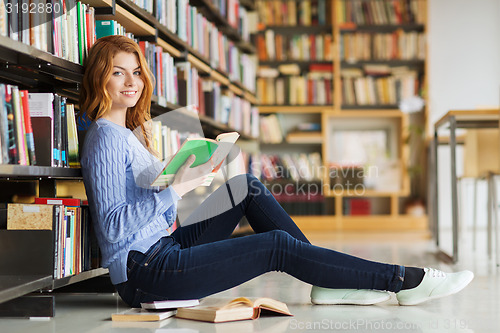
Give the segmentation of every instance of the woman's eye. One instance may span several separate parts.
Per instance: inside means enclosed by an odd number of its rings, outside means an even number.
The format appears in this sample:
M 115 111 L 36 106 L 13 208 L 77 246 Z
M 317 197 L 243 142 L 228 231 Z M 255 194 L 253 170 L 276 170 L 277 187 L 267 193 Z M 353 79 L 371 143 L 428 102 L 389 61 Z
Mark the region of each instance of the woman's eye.
M 117 76 L 123 74 L 120 72 L 114 72 L 113 75 Z
M 135 70 L 134 75 L 140 76 L 141 75 L 141 71 L 136 71 Z

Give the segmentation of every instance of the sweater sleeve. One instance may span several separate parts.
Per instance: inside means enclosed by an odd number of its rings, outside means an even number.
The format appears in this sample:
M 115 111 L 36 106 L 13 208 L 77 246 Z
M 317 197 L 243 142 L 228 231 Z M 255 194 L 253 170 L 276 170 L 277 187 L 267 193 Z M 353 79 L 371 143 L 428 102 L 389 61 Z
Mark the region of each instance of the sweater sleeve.
M 180 198 L 170 187 L 159 192 L 141 189 L 148 192 L 147 195 L 142 195 L 135 201 L 127 200 L 127 191 L 139 191 L 133 186 L 127 186 L 127 167 L 130 163 L 129 158 L 129 147 L 124 136 L 115 130 L 109 129 L 100 129 L 95 139 L 82 162 L 86 186 L 90 187 L 91 197 L 89 201 L 95 208 L 97 215 L 97 223 L 104 237 L 111 243 L 116 243 L 130 236 L 161 216 L 169 217 L 168 223 L 173 223 L 177 209 L 177 202 Z

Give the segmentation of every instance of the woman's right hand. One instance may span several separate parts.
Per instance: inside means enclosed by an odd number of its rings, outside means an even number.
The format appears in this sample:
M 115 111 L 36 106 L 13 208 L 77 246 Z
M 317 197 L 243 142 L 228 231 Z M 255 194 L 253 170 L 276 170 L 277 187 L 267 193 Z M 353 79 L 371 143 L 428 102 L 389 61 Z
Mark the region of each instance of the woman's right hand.
M 179 196 L 183 196 L 187 193 L 199 186 L 205 181 L 208 175 L 212 172 L 213 168 L 213 161 L 211 160 L 205 163 L 198 166 L 192 168 L 190 167 L 194 162 L 196 158 L 195 155 L 190 155 L 184 164 L 179 169 L 175 176 L 174 180 L 171 186 Z

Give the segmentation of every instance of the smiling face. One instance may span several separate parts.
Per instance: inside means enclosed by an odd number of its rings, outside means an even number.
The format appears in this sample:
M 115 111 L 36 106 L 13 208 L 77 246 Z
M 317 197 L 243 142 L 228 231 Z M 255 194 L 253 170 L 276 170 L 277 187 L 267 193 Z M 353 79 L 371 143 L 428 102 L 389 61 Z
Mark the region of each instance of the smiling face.
M 138 101 L 142 93 L 144 87 L 144 83 L 141 77 L 141 70 L 139 62 L 135 53 L 119 52 L 113 57 L 113 67 L 111 76 L 106 86 L 106 88 L 111 98 L 112 102 L 111 111 L 121 111 L 126 112 L 127 108 L 134 107 Z

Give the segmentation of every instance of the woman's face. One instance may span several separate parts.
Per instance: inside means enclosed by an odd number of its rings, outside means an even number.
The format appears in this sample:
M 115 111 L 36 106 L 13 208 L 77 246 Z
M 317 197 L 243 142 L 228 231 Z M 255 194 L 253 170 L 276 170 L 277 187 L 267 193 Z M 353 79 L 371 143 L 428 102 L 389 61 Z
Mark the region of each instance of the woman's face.
M 137 56 L 133 53 L 122 52 L 116 54 L 113 59 L 113 67 L 111 76 L 106 86 L 106 88 L 112 100 L 112 109 L 116 110 L 121 108 L 125 110 L 130 107 L 134 107 L 138 101 L 142 93 L 144 87 L 144 83 L 141 77 L 141 71 Z

